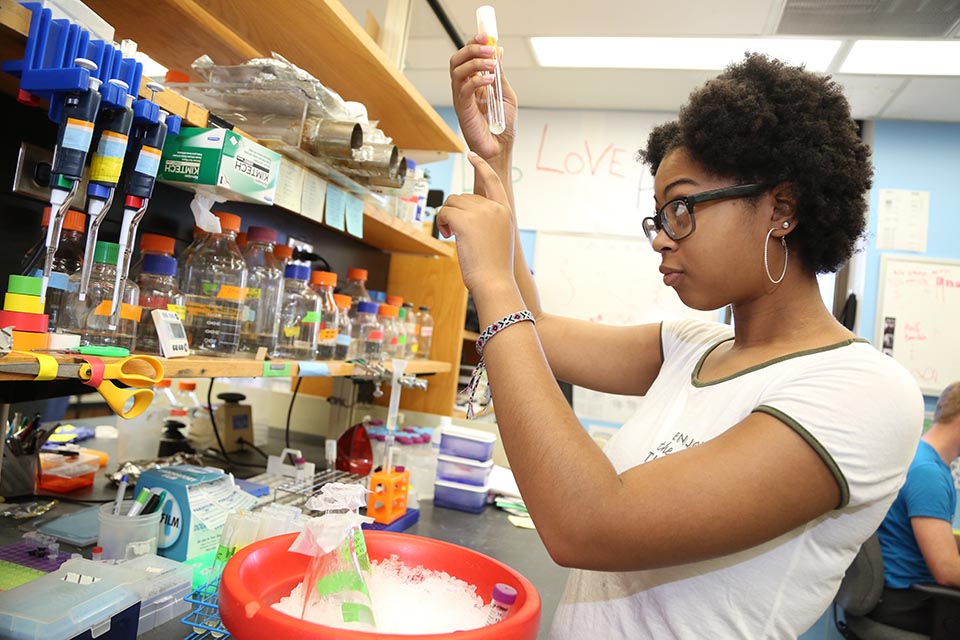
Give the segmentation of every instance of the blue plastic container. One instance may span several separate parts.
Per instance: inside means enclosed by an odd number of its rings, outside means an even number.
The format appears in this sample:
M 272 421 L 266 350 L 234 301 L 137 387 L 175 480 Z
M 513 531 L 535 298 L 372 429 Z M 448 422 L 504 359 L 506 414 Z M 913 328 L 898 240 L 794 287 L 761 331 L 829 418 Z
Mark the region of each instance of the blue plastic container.
M 439 454 L 467 458 L 483 462 L 491 459 L 496 438 L 494 434 L 479 430 L 455 426 L 444 426 L 442 429 Z
M 478 486 L 443 480 L 435 480 L 434 505 L 447 508 L 473 513 L 481 513 L 485 507 L 488 490 L 488 485 Z

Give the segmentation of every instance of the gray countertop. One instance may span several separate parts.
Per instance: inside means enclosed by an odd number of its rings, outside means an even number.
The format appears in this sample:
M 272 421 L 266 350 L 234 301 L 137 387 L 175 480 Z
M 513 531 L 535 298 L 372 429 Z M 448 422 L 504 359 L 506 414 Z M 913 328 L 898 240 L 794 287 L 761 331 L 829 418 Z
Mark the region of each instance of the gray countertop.
M 508 520 L 505 512 L 490 506 L 478 515 L 434 506 L 428 502 L 418 505 L 421 519 L 405 533 L 423 536 L 467 547 L 496 559 L 522 573 L 538 589 L 542 602 L 542 618 L 539 638 L 546 638 L 553 615 L 566 581 L 566 571 L 551 560 L 535 531 L 515 527 Z M 61 502 L 46 515 L 39 517 L 46 521 L 92 504 L 112 500 L 116 491 L 107 481 L 103 473 L 98 473 L 94 486 L 57 497 Z M 9 544 L 19 541 L 23 532 L 34 528 L 41 520 L 0 520 L 0 544 Z M 182 640 L 192 631 L 176 619 L 138 637 L 148 640 Z M 294 441 L 295 446 L 302 449 L 307 459 L 322 460 L 322 440 Z M 283 449 L 282 433 L 271 431 L 268 445 L 264 448 L 267 453 L 278 453 Z M 260 464 L 263 458 L 251 451 L 230 456 L 236 461 L 252 465 Z M 116 454 L 115 441 L 87 441 L 82 445 Z M 264 471 L 253 466 L 237 466 L 231 469 L 237 477 L 248 477 Z M 62 543 L 62 549 L 89 557 L 91 546 L 80 549 Z M 221 462 L 210 460 L 211 465 L 224 466 Z M 73 421 L 77 424 L 87 421 Z

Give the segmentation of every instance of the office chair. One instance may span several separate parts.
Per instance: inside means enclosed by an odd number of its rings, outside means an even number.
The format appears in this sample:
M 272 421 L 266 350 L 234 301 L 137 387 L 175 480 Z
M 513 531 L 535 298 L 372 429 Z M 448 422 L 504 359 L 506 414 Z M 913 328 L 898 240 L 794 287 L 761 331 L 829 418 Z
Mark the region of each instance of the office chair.
M 883 561 L 878 537 L 874 533 L 862 546 L 846 572 L 834 601 L 834 612 L 838 606 L 844 610 L 845 621 L 836 620 L 837 627 L 843 637 L 852 640 L 957 640 L 960 636 L 960 590 L 944 587 L 934 584 L 916 584 L 910 588 L 934 595 L 933 631 L 930 636 L 889 626 L 867 617 L 880 600 L 884 584 Z

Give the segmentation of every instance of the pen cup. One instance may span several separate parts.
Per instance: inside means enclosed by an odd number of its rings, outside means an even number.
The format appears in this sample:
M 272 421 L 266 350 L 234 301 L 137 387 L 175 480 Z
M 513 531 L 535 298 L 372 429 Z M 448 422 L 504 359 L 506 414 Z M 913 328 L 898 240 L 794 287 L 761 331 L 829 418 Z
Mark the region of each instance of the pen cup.
M 123 500 L 119 516 L 113 514 L 114 502 L 104 503 L 99 510 L 99 531 L 98 544 L 102 549 L 102 559 L 107 560 L 127 560 L 146 554 L 157 553 L 160 530 L 161 509 L 156 510 L 152 513 L 133 516 L 126 515 L 135 501 L 131 500 Z
M 5 445 L 3 451 L 2 473 L 0 473 L 0 496 L 7 498 L 29 495 L 33 495 L 36 491 L 38 480 L 38 456 L 35 454 L 14 456 Z

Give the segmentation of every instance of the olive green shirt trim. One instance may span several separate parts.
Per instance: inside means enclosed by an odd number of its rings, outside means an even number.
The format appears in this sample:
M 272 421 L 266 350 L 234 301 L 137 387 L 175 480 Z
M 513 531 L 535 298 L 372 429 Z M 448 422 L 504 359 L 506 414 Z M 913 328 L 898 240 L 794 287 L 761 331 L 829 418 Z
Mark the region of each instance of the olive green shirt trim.
M 767 414 L 781 421 L 797 433 L 817 454 L 828 468 L 836 481 L 841 495 L 837 508 L 843 508 L 849 503 L 850 495 L 848 483 L 839 466 L 826 449 L 820 444 L 818 440 L 793 418 L 779 410 L 767 405 L 760 405 L 752 411 Z
M 857 342 L 870 343 L 862 338 L 851 338 L 833 344 L 779 356 L 770 360 L 747 368 L 741 371 L 710 381 L 702 381 L 699 377 L 702 367 L 707 357 L 722 344 L 735 338 L 731 337 L 720 341 L 706 351 L 694 368 L 691 374 L 691 382 L 694 387 L 702 388 L 722 383 L 786 360 L 828 351 L 848 346 Z

